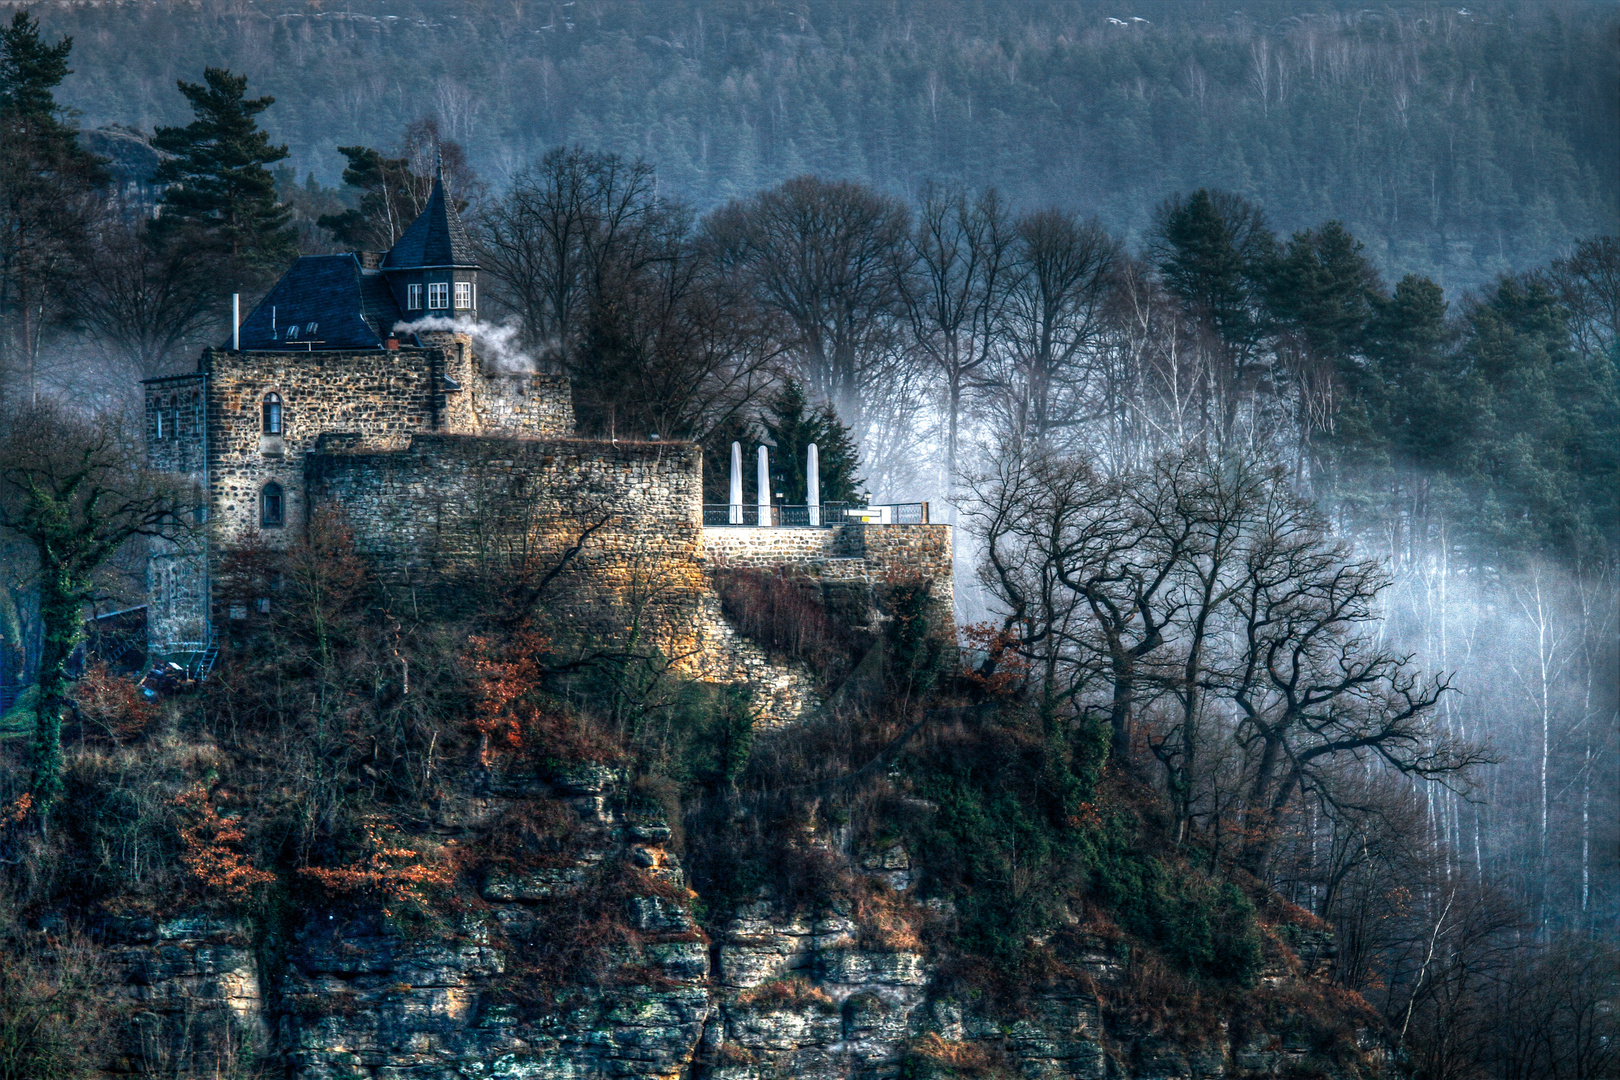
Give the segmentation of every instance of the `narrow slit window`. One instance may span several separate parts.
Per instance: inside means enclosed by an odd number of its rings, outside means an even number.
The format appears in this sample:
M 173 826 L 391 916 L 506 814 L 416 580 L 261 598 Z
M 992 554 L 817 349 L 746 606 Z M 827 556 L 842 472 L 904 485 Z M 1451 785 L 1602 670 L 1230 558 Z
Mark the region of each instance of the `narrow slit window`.
M 285 519 L 284 495 L 282 485 L 273 481 L 266 484 L 261 492 L 261 526 L 267 528 L 275 528 L 283 526 Z
M 164 412 L 160 410 L 155 413 L 156 423 L 156 439 L 160 441 L 165 438 Z
M 269 435 L 283 435 L 282 402 L 278 395 L 274 393 L 266 394 L 263 403 L 263 433 Z
M 428 284 L 428 308 L 432 310 L 449 309 L 449 282 L 434 282 Z
M 414 311 L 422 309 L 423 297 L 423 288 L 420 283 L 407 285 L 407 292 L 406 309 Z
M 455 309 L 460 310 L 472 309 L 473 305 L 473 287 L 471 282 L 456 282 L 454 287 L 455 301 Z

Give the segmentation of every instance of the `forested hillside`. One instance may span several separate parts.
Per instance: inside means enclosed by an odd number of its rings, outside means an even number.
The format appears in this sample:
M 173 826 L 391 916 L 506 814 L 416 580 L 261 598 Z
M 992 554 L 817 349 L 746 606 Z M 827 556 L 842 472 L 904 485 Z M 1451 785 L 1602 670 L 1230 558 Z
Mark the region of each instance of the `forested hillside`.
M 1167 1076 L 1613 1080 L 1620 1056 L 1620 251 L 1615 8 L 1598 4 L 1417 7 L 897 3 L 375 3 L 42 5 L 0 26 L 0 688 L 0 846 L 0 1076 L 678 1076 L 724 1080 Z M 573 441 L 509 453 L 508 430 L 432 434 L 497 442 L 484 466 L 612 448 L 686 463 L 678 509 L 657 524 L 518 473 L 422 487 L 437 503 L 285 518 L 312 474 L 197 493 L 146 452 L 182 428 L 182 400 L 141 384 L 224 357 L 234 292 L 251 306 L 303 254 L 392 249 L 427 206 L 462 206 L 478 299 L 453 322 L 391 313 L 358 359 L 392 393 L 394 356 L 426 356 L 454 331 L 499 374 L 569 387 Z M 807 511 L 810 442 L 827 503 L 931 502 L 929 576 L 855 569 L 867 525 L 821 545 L 836 573 L 745 557 L 756 539 L 815 548 L 810 530 L 723 530 L 732 446 L 770 458 L 754 496 Z M 145 547 L 207 538 L 218 558 L 210 642 L 154 675 L 80 663 L 87 616 L 163 604 Z M 331 387 L 338 349 L 243 351 L 277 373 L 277 390 L 209 404 L 248 430 L 240 455 L 274 461 Z M 425 537 L 462 512 L 476 552 L 447 609 L 385 566 L 370 528 L 394 513 Z M 753 658 L 737 683 L 691 665 L 699 626 Z M 652 614 L 671 595 L 698 605 L 660 631 Z M 237 536 L 199 499 L 220 497 L 248 523 Z M 687 562 L 658 568 L 673 532 Z
M 334 185 L 343 164 L 337 145 L 389 145 L 408 122 L 433 115 L 495 185 L 546 147 L 567 142 L 644 158 L 657 167 L 661 191 L 705 208 L 803 172 L 859 181 L 905 196 L 927 179 L 997 187 L 1018 204 L 1078 209 L 1131 238 L 1146 233 L 1154 206 L 1175 192 L 1213 186 L 1255 199 L 1285 232 L 1336 217 L 1361 239 L 1382 272 L 1427 274 L 1452 292 L 1551 259 L 1572 236 L 1613 232 L 1620 190 L 1615 8 L 1595 3 L 1441 5 L 1326 3 L 1167 4 L 908 2 L 526 2 L 470 6 L 367 0 L 337 6 L 256 0 L 237 4 L 61 4 L 38 8 L 47 31 L 74 35 L 76 73 L 62 87 L 62 100 L 81 110 L 85 127 L 118 122 L 147 128 L 181 118 L 173 84 L 208 65 L 227 66 L 279 101 L 265 125 L 299 172 Z

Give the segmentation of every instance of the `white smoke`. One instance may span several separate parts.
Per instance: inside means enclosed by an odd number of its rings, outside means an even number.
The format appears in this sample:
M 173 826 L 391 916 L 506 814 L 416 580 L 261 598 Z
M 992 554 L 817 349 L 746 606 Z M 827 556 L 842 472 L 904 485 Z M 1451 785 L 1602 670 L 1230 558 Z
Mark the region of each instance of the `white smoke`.
M 505 374 L 534 373 L 540 370 L 540 363 L 518 344 L 518 328 L 512 325 L 460 320 L 439 316 L 431 316 L 408 322 L 397 322 L 390 333 L 404 335 L 425 331 L 447 331 L 465 334 L 471 337 L 475 351 L 489 370 Z

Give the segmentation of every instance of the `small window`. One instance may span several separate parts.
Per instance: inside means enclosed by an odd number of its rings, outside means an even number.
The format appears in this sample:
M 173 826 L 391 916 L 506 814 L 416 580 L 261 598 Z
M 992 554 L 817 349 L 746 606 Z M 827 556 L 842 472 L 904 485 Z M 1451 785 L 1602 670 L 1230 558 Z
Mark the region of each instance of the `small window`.
M 469 282 L 455 282 L 455 308 L 459 310 L 471 309 L 473 305 L 473 285 Z
M 422 309 L 422 284 L 408 284 L 407 291 L 406 308 L 413 311 Z
M 435 282 L 428 285 L 428 309 L 449 309 L 449 282 Z
M 312 337 L 318 332 L 318 323 L 312 322 L 307 325 L 307 334 Z
M 263 402 L 263 433 L 269 435 L 283 435 L 282 403 L 277 394 L 271 393 L 266 395 Z
M 300 329 L 299 324 L 292 324 L 287 328 L 286 335 L 286 339 L 290 341 L 298 338 Z
M 164 413 L 160 410 L 155 413 L 156 421 L 156 439 L 162 441 L 165 437 Z
M 257 609 L 260 614 L 269 614 L 271 607 L 270 599 L 266 597 L 262 597 L 257 599 L 256 603 Z
M 285 518 L 283 489 L 280 484 L 273 481 L 264 486 L 261 492 L 261 526 L 267 528 L 283 527 Z

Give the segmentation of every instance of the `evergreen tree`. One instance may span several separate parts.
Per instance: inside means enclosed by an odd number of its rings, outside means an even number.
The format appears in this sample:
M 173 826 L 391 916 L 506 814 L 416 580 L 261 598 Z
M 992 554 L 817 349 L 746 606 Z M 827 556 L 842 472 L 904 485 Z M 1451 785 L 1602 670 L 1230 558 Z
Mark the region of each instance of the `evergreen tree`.
M 1529 556 L 1538 553 L 1613 558 L 1620 536 L 1620 422 L 1620 390 L 1612 357 L 1582 357 L 1572 346 L 1568 312 L 1545 282 L 1536 277 L 1503 277 L 1494 292 L 1470 310 L 1464 352 L 1470 375 L 1481 388 L 1481 409 L 1465 444 L 1449 464 L 1476 504 L 1474 531 L 1485 559 L 1499 552 Z
M 51 45 L 41 39 L 37 22 L 20 10 L 0 33 L 0 376 L 19 374 L 31 399 L 37 391 L 37 369 L 45 330 L 62 319 L 69 277 L 83 250 L 96 207 L 92 192 L 107 181 L 98 159 L 78 147 L 76 133 L 52 94 L 68 73 L 67 59 L 73 44 L 68 36 Z
M 767 438 L 774 446 L 771 456 L 772 495 L 787 505 L 805 505 L 808 501 L 807 448 L 813 443 L 818 449 L 821 503 L 860 503 L 866 499 L 859 476 L 858 449 L 848 427 L 841 423 L 830 405 L 811 407 L 800 384 L 790 379 L 771 401 L 762 422 Z
M 52 92 L 71 71 L 66 64 L 72 48 L 72 38 L 65 36 L 53 46 L 41 40 L 38 23 L 25 10 L 18 10 L 14 15 L 10 26 L 0 30 L 0 115 L 11 121 L 22 120 L 44 127 L 52 127 L 71 136 L 72 129 L 61 122 L 59 109 Z
M 161 165 L 154 179 L 174 185 L 164 195 L 164 215 L 159 220 L 159 232 L 168 235 L 183 231 L 191 238 L 204 239 L 236 264 L 237 271 L 252 278 L 275 273 L 296 254 L 294 230 L 289 229 L 290 211 L 278 202 L 274 178 L 267 166 L 288 157 L 287 147 L 271 145 L 267 133 L 259 129 L 255 118 L 276 100 L 270 97 L 245 100 L 247 77 L 232 75 L 227 69 L 205 68 L 204 84 L 177 83 L 192 106 L 197 119 L 185 127 L 158 128 L 152 144 L 177 156 Z
M 329 230 L 338 243 L 359 250 L 389 250 L 414 217 L 415 190 L 422 186 L 421 179 L 411 174 L 409 158 L 389 158 L 373 148 L 361 146 L 341 147 L 337 149 L 349 160 L 342 175 L 343 183 L 359 191 L 359 207 L 319 217 L 318 226 Z

